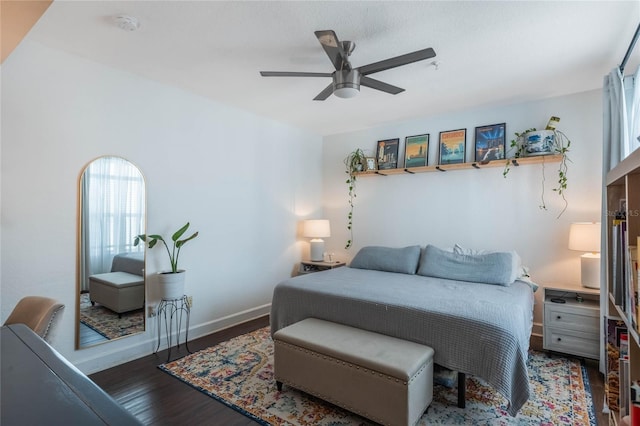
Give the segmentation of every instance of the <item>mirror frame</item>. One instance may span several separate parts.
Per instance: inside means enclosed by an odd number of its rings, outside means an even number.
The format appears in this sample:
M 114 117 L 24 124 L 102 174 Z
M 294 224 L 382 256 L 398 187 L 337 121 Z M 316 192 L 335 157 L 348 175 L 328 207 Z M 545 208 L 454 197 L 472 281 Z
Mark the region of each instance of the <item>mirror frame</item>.
M 99 160 L 109 158 L 116 158 L 126 161 L 137 169 L 141 175 L 145 191 L 143 200 L 144 206 L 144 232 L 146 232 L 147 220 L 147 208 L 148 202 L 146 177 L 138 165 L 127 159 L 121 156 L 113 155 L 103 155 L 94 158 L 85 164 L 78 175 L 77 184 L 76 250 L 76 265 L 75 308 L 76 312 L 75 319 L 75 350 L 79 350 L 91 348 L 129 337 L 142 334 L 147 331 L 147 319 L 146 315 L 147 307 L 147 287 L 148 281 L 146 275 L 147 250 L 145 245 L 143 259 L 144 300 L 143 311 L 143 327 L 142 331 L 95 343 L 89 345 L 81 346 L 80 338 L 81 316 L 80 306 L 81 301 L 82 283 L 81 277 L 82 273 L 82 266 L 81 268 L 83 246 L 82 229 L 83 203 L 84 201 L 82 188 L 83 178 L 90 165 Z

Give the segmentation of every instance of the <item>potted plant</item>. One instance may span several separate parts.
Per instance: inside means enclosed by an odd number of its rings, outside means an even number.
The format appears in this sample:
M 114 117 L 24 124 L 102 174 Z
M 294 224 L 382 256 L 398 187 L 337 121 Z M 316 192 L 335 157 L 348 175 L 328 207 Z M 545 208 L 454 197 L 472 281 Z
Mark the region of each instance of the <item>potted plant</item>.
M 343 160 L 346 167 L 346 172 L 349 176 L 345 183 L 348 185 L 348 195 L 349 211 L 347 219 L 347 226 L 350 236 L 345 246 L 345 250 L 351 247 L 353 239 L 353 230 L 352 232 L 353 219 L 354 199 L 356 196 L 356 177 L 358 172 L 362 172 L 365 168 L 366 162 L 366 157 L 364 152 L 362 149 L 358 148 L 353 151 Z
M 528 156 L 545 155 L 551 154 L 556 155 L 562 155 L 558 169 L 558 177 L 557 186 L 553 189 L 562 199 L 564 203 L 564 207 L 557 217 L 559 218 L 568 207 L 568 202 L 564 193 L 567 188 L 568 181 L 567 177 L 568 165 L 569 159 L 567 155 L 571 142 L 565 134 L 556 129 L 539 131 L 534 128 L 530 128 L 522 132 L 515 132 L 515 138 L 511 140 L 510 147 L 515 149 L 515 158 L 519 158 Z M 542 179 L 541 202 L 540 208 L 545 210 L 547 209 L 544 196 L 545 173 L 544 162 L 542 164 Z M 506 179 L 513 159 L 509 158 L 506 163 L 503 171 L 503 175 Z
M 151 250 L 160 241 L 165 247 L 170 260 L 171 270 L 160 272 L 158 278 L 161 298 L 168 300 L 181 298 L 184 294 L 185 271 L 178 268 L 179 255 L 182 247 L 189 241 L 197 237 L 199 232 L 196 232 L 187 238 L 180 239 L 190 226 L 188 221 L 184 226 L 177 230 L 171 237 L 173 243 L 171 250 L 165 240 L 161 235 L 153 234 L 148 235 L 146 234 L 137 235 L 134 240 L 134 246 L 136 246 L 141 242 L 146 243 Z

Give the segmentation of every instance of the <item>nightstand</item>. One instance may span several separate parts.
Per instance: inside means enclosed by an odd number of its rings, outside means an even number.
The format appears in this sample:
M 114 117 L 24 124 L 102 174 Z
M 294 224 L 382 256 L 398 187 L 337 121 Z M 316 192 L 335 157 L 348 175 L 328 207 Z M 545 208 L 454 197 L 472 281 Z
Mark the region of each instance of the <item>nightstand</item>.
M 598 289 L 579 287 L 561 286 L 544 287 L 543 349 L 590 358 L 599 359 L 600 347 L 600 312 L 599 303 L 600 293 Z M 564 303 L 558 303 L 561 299 Z
M 301 262 L 298 271 L 299 275 L 312 273 L 336 268 L 341 267 L 346 265 L 346 263 L 338 261 L 329 262 L 317 261 L 312 261 L 306 260 Z

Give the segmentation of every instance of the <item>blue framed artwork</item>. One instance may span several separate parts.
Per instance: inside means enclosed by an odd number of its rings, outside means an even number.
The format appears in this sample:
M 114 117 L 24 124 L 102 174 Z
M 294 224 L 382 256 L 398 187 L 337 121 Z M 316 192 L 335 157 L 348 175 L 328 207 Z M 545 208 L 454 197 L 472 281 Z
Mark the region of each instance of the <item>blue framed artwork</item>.
M 475 162 L 485 163 L 494 160 L 505 159 L 505 145 L 506 123 L 501 123 L 499 124 L 495 124 L 477 127 L 475 129 Z
M 448 164 L 465 163 L 466 139 L 466 129 L 460 129 L 456 130 L 440 132 L 440 138 L 439 143 L 440 147 L 439 154 L 439 164 L 443 165 Z
M 377 161 L 379 170 L 389 169 L 393 169 L 397 168 L 398 158 L 398 153 L 399 137 L 394 139 L 380 140 L 377 144 Z
M 422 134 L 424 135 L 409 136 L 405 138 L 405 168 L 419 167 L 428 166 L 429 134 Z

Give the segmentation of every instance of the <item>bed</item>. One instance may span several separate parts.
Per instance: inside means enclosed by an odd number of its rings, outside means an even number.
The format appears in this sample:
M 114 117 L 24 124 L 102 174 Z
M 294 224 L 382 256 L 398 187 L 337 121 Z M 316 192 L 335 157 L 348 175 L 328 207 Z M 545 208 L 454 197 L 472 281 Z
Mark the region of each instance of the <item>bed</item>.
M 270 317 L 272 333 L 289 325 L 310 317 L 331 321 L 424 344 L 435 349 L 434 362 L 449 369 L 482 378 L 509 400 L 509 413 L 514 417 L 530 395 L 527 367 L 528 350 L 533 318 L 533 289 L 531 284 L 517 279 L 507 285 L 499 285 L 468 281 L 469 276 L 451 275 L 458 279 L 419 275 L 423 271 L 427 250 L 418 249 L 418 258 L 413 274 L 411 264 L 400 273 L 393 268 L 368 269 L 345 267 L 295 277 L 279 283 L 274 290 Z M 437 265 L 436 269 L 450 270 L 449 265 L 438 258 L 432 258 Z M 395 260 L 387 255 L 387 262 Z

